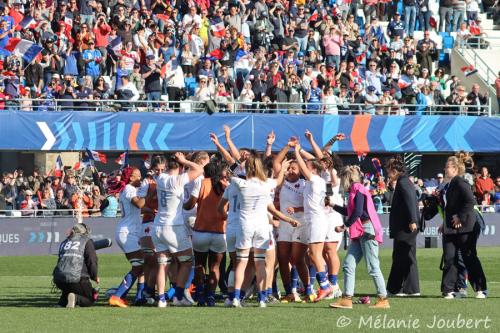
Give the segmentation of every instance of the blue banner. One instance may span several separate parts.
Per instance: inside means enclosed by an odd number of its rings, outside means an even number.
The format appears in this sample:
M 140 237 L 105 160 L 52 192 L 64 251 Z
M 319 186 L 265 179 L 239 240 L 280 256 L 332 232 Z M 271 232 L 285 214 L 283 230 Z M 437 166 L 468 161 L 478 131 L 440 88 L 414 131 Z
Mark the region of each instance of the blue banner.
M 449 152 L 461 150 L 477 152 L 500 152 L 500 118 L 457 116 L 373 116 L 367 115 L 345 116 L 286 115 L 264 114 L 215 114 L 211 116 L 205 114 L 141 113 L 121 112 L 115 113 L 93 112 L 0 112 L 0 150 L 59 151 L 79 151 L 85 149 L 101 151 L 126 151 L 209 150 L 215 149 L 209 139 L 209 132 L 215 132 L 224 144 L 223 124 L 227 124 L 233 130 L 231 135 L 236 146 L 263 150 L 265 146 L 265 138 L 272 129 L 276 135 L 275 148 L 283 146 L 292 135 L 302 138 L 306 129 L 311 131 L 319 144 L 324 144 L 334 135 L 340 132 L 346 134 L 346 140 L 336 143 L 333 147 L 334 151 L 349 153 L 357 152 Z

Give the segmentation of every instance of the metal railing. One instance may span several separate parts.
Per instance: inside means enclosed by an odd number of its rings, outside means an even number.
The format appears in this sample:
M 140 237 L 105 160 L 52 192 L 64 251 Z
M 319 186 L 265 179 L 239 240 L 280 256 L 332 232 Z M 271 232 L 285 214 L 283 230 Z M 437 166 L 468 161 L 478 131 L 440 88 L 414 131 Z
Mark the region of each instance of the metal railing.
M 457 50 L 463 57 L 466 61 L 474 66 L 474 69 L 477 69 L 478 73 L 488 85 L 493 85 L 497 77 L 497 74 L 483 58 L 477 53 L 476 49 L 462 47 Z
M 33 99 L 11 100 L 5 102 L 5 109 L 9 111 L 41 112 L 80 111 L 111 112 L 170 112 L 193 113 L 210 111 L 224 113 L 256 113 L 301 114 L 330 114 L 349 115 L 362 114 L 385 115 L 455 115 L 492 116 L 491 97 L 488 104 L 479 106 L 462 104 L 427 105 L 419 104 L 401 104 L 394 102 L 382 104 L 354 103 L 345 102 L 335 103 L 326 103 L 320 102 L 314 103 L 298 102 L 255 102 L 247 103 L 235 100 L 217 101 L 219 100 L 201 101 L 189 99 L 178 101 L 151 101 L 143 100 L 137 101 L 115 100 L 77 100 L 59 99 L 37 100 Z

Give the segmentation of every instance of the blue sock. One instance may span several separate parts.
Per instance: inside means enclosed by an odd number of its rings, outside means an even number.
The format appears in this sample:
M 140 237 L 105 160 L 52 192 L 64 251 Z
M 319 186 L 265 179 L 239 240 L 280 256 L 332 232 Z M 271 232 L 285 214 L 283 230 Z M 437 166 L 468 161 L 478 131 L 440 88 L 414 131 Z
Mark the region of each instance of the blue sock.
M 185 288 L 180 287 L 176 287 L 175 290 L 175 296 L 179 302 L 180 301 L 184 298 L 184 292 Z
M 171 300 L 173 297 L 175 293 L 175 287 L 171 287 L 165 294 L 167 298 Z
M 292 292 L 292 285 L 290 284 L 284 284 L 285 291 L 286 295 L 290 295 Z
M 125 276 L 123 280 L 117 290 L 115 294 L 115 296 L 120 297 L 125 296 L 132 287 L 135 282 L 137 278 L 138 277 L 133 276 L 131 271 L 125 275 Z
M 313 294 L 313 286 L 310 284 L 308 284 L 306 288 L 306 295 L 310 295 Z
M 228 292 L 228 297 L 230 301 L 233 301 L 235 297 L 235 291 L 231 292 Z
M 328 274 L 328 281 L 333 285 L 337 285 L 337 275 L 332 274 Z
M 208 291 L 206 292 L 207 298 L 212 297 L 212 298 L 215 297 L 215 293 L 211 291 Z
M 241 294 L 241 290 L 239 289 L 235 289 L 234 292 L 234 298 L 238 299 L 242 299 Z
M 310 279 L 309 283 L 310 283 L 312 287 L 314 287 L 315 279 L 316 281 L 316 276 L 317 272 L 315 267 L 316 266 L 313 265 L 309 266 L 309 271 Z
M 320 289 L 324 290 L 328 288 L 329 287 L 329 283 L 327 278 L 327 274 L 324 272 L 317 272 L 317 279 L 320 285 Z
M 143 299 L 143 292 L 145 288 L 145 284 L 143 283 L 137 283 L 137 292 L 135 298 L 135 300 L 139 300 Z
M 194 266 L 192 266 L 190 272 L 189 276 L 186 282 L 184 288 L 188 290 L 191 285 L 192 281 L 194 277 L 194 270 L 195 272 Z
M 267 296 L 272 296 L 273 294 L 273 289 L 271 288 L 267 288 L 266 293 Z
M 166 301 L 166 300 L 168 297 L 166 293 L 159 295 L 159 301 Z
M 296 268 L 296 266 L 292 266 L 291 273 L 291 288 L 296 290 L 298 287 L 298 278 L 299 280 L 298 272 Z
M 245 290 L 241 290 L 240 293 L 240 300 L 245 298 L 246 293 Z M 236 295 L 235 296 L 236 298 Z
M 263 290 L 258 292 L 258 300 L 261 301 L 265 301 L 267 297 L 267 291 L 265 290 Z M 271 291 L 272 293 L 272 288 Z

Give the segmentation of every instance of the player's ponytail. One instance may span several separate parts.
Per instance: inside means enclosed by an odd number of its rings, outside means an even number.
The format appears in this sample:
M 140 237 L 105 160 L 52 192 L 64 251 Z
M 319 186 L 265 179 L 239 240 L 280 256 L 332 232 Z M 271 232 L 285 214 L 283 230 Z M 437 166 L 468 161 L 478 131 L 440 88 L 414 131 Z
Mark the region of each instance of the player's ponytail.
M 474 164 L 471 153 L 463 152 L 463 151 L 455 154 L 455 156 L 450 156 L 447 161 L 449 163 L 453 165 L 458 170 L 458 174 L 459 176 L 463 176 L 466 172 L 466 168 L 469 169 L 473 168 Z
M 262 181 L 266 181 L 267 178 L 265 170 L 263 166 L 263 164 L 260 158 L 259 158 L 254 155 L 250 155 L 245 163 L 246 173 L 247 179 L 253 178 L 257 178 Z

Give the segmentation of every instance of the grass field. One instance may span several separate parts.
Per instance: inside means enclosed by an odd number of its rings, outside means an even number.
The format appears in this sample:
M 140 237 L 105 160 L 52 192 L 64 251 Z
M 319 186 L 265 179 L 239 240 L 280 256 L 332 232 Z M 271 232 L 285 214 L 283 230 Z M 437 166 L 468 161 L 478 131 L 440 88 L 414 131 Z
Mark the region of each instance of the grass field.
M 438 268 L 441 254 L 441 249 L 420 249 L 418 253 L 422 297 L 410 299 L 391 299 L 391 310 L 373 310 L 364 305 L 355 305 L 354 310 L 334 310 L 328 308 L 328 300 L 317 304 L 283 304 L 261 309 L 254 307 L 238 309 L 214 308 L 172 308 L 162 309 L 142 307 L 119 309 L 107 307 L 102 296 L 96 308 L 63 309 L 54 307 L 59 295 L 51 292 L 51 274 L 56 258 L 47 256 L 41 257 L 0 257 L 0 332 L 82 332 L 86 331 L 101 332 L 143 332 L 147 331 L 172 332 L 355 332 L 389 331 L 396 332 L 462 331 L 475 332 L 500 332 L 500 248 L 480 248 L 479 252 L 488 280 L 490 298 L 478 301 L 472 297 L 472 291 L 469 287 L 469 298 L 460 300 L 443 300 L 439 292 L 441 273 Z M 118 255 L 99 255 L 101 291 L 118 284 L 128 267 L 125 257 Z M 359 295 L 374 294 L 374 286 L 368 275 L 363 261 L 358 268 L 356 291 Z M 387 280 L 391 260 L 391 251 L 383 250 L 381 254 L 382 269 Z M 395 328 L 396 320 L 400 320 L 400 328 Z

